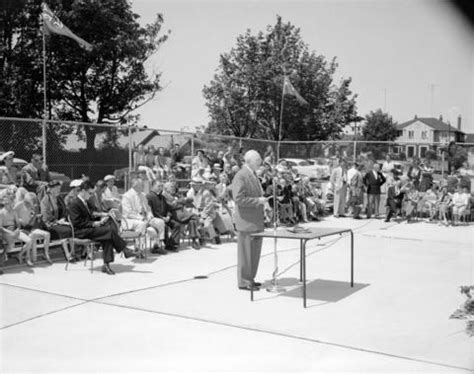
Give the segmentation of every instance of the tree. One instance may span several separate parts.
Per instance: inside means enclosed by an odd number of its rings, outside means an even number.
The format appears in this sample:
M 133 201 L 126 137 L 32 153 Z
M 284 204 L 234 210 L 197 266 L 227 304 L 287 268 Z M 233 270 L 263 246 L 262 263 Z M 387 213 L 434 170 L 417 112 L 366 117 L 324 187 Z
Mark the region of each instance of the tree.
M 380 109 L 370 112 L 365 118 L 365 124 L 362 128 L 362 136 L 364 140 L 386 142 L 394 141 L 397 137 L 397 132 L 396 123 L 394 123 L 392 118 L 389 114 L 384 112 Z M 368 143 L 363 146 L 361 151 L 372 153 L 373 158 L 378 159 L 382 158 L 384 154 L 389 153 L 390 148 L 389 144 L 380 144 Z
M 132 123 L 136 118 L 132 112 L 153 98 L 160 89 L 160 73 L 147 74 L 144 65 L 147 60 L 167 39 L 169 32 L 162 33 L 163 16 L 158 14 L 154 23 L 141 27 L 138 22 L 139 16 L 132 12 L 130 3 L 126 0 L 103 0 L 63 1 L 55 0 L 48 3 L 52 10 L 64 24 L 94 46 L 91 52 L 84 51 L 71 39 L 56 35 L 49 37 L 47 45 L 48 65 L 48 91 L 50 114 L 55 119 L 115 124 Z M 7 5 L 0 14 L 7 21 L 2 29 L 2 39 L 6 41 L 6 50 L 3 54 L 2 77 L 8 76 L 12 79 L 2 85 L 3 94 L 0 100 L 0 110 L 7 115 L 40 115 L 42 106 L 41 34 L 39 19 L 41 2 L 37 0 L 31 2 L 23 0 L 16 4 L 14 0 L 8 0 Z M 106 128 L 86 126 L 84 129 L 88 151 L 93 150 L 96 135 Z M 25 100 L 16 100 L 23 95 Z
M 288 75 L 293 86 L 310 105 L 302 105 L 293 96 L 285 95 L 281 135 L 281 139 L 296 140 L 322 140 L 339 138 L 342 128 L 356 117 L 356 96 L 350 90 L 351 78 L 344 78 L 336 85 L 333 77 L 338 66 L 335 58 L 328 62 L 325 57 L 309 50 L 308 45 L 304 43 L 300 35 L 300 30 L 290 23 L 284 23 L 278 15 L 276 24 L 267 28 L 266 32 L 259 31 L 255 36 L 249 29 L 244 34 L 237 37 L 237 45 L 228 52 L 221 55 L 218 69 L 213 79 L 203 90 L 204 95 L 211 119 L 206 132 L 245 137 L 258 137 L 275 140 L 279 138 L 280 111 L 282 103 L 282 89 L 284 74 Z
M 366 122 L 362 129 L 363 140 L 376 141 L 394 141 L 397 137 L 397 132 L 396 123 L 394 123 L 392 117 L 388 113 L 384 113 L 380 108 L 378 110 L 370 112 L 365 118 Z

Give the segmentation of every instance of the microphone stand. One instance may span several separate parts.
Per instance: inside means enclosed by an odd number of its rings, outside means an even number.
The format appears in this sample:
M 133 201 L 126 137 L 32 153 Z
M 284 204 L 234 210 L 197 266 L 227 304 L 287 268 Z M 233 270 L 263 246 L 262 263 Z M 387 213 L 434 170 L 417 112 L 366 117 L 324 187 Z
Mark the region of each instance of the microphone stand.
M 275 171 L 272 183 L 273 185 L 273 215 L 274 221 L 273 225 L 274 237 L 274 264 L 273 279 L 270 286 L 266 288 L 267 292 L 278 293 L 284 292 L 287 290 L 278 284 L 278 266 L 277 243 L 277 239 L 276 235 L 278 224 L 277 226 L 278 214 L 278 206 L 276 190 L 276 166 L 274 170 Z

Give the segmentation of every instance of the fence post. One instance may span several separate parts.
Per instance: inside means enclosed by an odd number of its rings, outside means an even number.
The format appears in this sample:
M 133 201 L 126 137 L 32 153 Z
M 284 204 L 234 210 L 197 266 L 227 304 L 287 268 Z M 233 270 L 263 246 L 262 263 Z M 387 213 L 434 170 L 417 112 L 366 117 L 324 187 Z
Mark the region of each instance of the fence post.
M 353 161 L 355 164 L 356 160 L 357 144 L 357 143 L 356 139 L 355 141 L 354 139 L 353 150 Z
M 133 172 L 132 171 L 132 128 L 130 125 L 128 130 L 129 152 L 129 173 Z
M 194 157 L 194 134 L 192 134 L 191 137 L 191 156 Z

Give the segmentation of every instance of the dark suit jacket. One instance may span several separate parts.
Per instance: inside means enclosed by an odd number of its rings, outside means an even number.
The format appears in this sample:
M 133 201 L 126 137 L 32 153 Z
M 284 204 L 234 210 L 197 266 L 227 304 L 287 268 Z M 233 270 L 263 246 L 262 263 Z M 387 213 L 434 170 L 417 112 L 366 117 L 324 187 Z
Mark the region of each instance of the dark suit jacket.
M 171 216 L 173 209 L 168 203 L 165 197 L 161 194 L 159 195 L 154 192 L 151 192 L 146 195 L 147 200 L 152 212 L 153 216 L 159 218 L 163 218 L 169 215 Z
M 367 188 L 367 194 L 372 194 L 377 195 L 381 194 L 381 189 L 380 187 L 385 183 L 386 179 L 381 172 L 377 172 L 377 178 L 375 178 L 373 171 L 370 171 L 365 174 L 363 181 Z
M 263 205 L 258 204 L 258 198 L 261 197 L 263 192 L 259 180 L 246 166 L 242 166 L 233 179 L 232 184 L 232 191 L 236 206 L 234 216 L 235 225 L 238 231 L 254 232 L 263 231 L 264 229 L 264 209 Z
M 75 198 L 70 204 L 69 208 L 70 212 L 70 218 L 73 225 L 75 229 L 80 229 L 93 228 L 94 217 L 92 215 L 93 207 L 88 204 L 88 210 L 84 204 L 79 198 Z

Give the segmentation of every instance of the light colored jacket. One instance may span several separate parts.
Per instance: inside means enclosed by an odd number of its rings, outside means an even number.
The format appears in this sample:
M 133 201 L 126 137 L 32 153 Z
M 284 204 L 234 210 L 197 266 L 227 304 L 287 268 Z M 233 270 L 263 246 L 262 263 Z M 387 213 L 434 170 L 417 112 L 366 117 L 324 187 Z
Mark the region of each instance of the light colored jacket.
M 243 166 L 237 173 L 233 179 L 232 184 L 232 190 L 235 203 L 235 208 L 234 219 L 235 225 L 238 231 L 251 232 L 258 232 L 264 230 L 264 206 L 258 202 L 258 198 L 263 196 L 263 192 L 259 180 L 248 167 Z
M 142 220 L 147 217 L 151 217 L 151 210 L 147 202 L 145 194 L 137 192 L 132 188 L 122 196 L 122 214 L 124 218 L 131 219 L 135 219 Z

